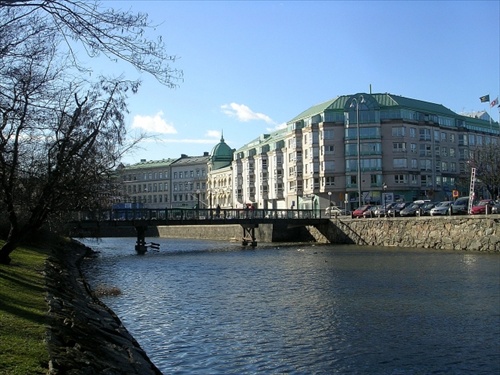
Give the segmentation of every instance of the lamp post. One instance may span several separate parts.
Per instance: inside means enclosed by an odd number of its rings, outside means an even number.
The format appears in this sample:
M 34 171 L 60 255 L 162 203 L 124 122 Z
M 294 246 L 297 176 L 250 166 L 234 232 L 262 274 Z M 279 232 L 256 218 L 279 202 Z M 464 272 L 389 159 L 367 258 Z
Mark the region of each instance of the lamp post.
M 331 198 L 332 192 L 330 191 L 328 192 L 329 200 L 329 215 L 331 219 L 331 213 L 332 209 Z
M 359 103 L 365 103 L 364 97 L 365 96 L 361 95 L 357 98 L 353 98 L 351 103 L 350 108 L 356 108 L 356 115 L 357 137 L 357 171 L 358 199 L 358 203 L 360 207 L 362 205 L 361 194 L 361 162 L 360 155 L 361 151 L 360 142 L 360 137 L 359 114 Z
M 298 212 L 299 208 L 299 199 L 300 191 L 297 187 L 296 192 L 297 196 L 296 209 Z
M 212 207 L 212 190 L 214 189 L 210 188 L 209 189 L 209 202 L 210 216 L 211 220 L 213 218 Z
M 199 218 L 200 196 L 200 191 L 198 188 L 196 191 L 197 197 L 196 214 L 197 218 Z

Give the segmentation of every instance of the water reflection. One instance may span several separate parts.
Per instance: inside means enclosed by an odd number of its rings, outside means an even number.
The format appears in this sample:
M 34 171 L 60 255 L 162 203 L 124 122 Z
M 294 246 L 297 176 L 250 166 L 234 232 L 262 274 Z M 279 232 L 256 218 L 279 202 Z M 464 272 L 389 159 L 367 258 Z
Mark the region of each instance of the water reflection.
M 101 250 L 101 256 L 86 265 L 86 274 L 92 285 L 103 283 L 119 287 L 123 292 L 122 296 L 103 299 L 115 311 L 158 367 L 166 374 L 332 374 L 394 374 L 461 373 L 488 374 L 500 372 L 497 356 L 500 349 L 499 294 L 500 256 L 490 254 L 474 254 L 474 266 L 469 266 L 463 253 L 352 247 L 298 246 L 244 250 L 233 243 L 172 240 L 162 242 L 160 252 L 140 257 L 133 254 L 131 239 L 108 239 L 94 246 Z

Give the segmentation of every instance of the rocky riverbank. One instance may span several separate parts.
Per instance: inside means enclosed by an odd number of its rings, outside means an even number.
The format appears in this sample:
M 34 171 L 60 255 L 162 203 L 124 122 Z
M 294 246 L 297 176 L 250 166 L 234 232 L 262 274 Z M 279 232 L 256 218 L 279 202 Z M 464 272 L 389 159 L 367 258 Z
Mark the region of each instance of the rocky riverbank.
M 92 256 L 93 251 L 77 242 L 69 242 L 55 248 L 53 254 L 47 262 L 46 269 L 47 291 L 47 301 L 49 305 L 49 324 L 47 341 L 51 360 L 49 366 L 51 375 L 84 375 L 103 374 L 110 375 L 127 374 L 154 375 L 161 374 L 157 367 L 153 364 L 134 338 L 130 335 L 117 316 L 92 293 L 81 272 L 79 266 L 80 261 L 87 256 Z

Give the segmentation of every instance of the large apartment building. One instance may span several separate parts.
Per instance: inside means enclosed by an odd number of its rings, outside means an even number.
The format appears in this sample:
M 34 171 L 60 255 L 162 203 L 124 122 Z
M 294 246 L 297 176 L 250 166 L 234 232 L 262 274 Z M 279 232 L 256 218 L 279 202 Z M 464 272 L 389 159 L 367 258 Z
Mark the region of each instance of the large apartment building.
M 487 114 L 480 117 L 471 117 L 458 114 L 442 105 L 385 93 L 376 94 L 359 93 L 352 95 L 343 95 L 310 108 L 289 121 L 286 128 L 270 134 L 263 135 L 236 150 L 233 164 L 235 201 L 240 204 L 251 203 L 260 208 L 307 208 L 320 209 L 328 206 L 329 202 L 352 208 L 366 202 L 380 202 L 401 199 L 406 200 L 425 199 L 440 200 L 451 199 L 452 190 L 458 190 L 462 194 L 468 194 L 468 168 L 469 152 L 479 146 L 492 143 L 500 145 L 499 123 L 491 121 Z
M 198 205 L 202 207 L 207 205 L 207 164 L 210 158 L 207 151 L 201 156 L 189 156 L 184 154 L 178 159 L 166 159 L 155 161 L 142 160 L 138 163 L 131 165 L 120 165 L 117 170 L 122 185 L 121 198 L 121 203 L 133 203 L 148 208 L 192 208 Z
M 457 190 L 462 195 L 468 195 L 470 171 L 467 164 L 474 149 L 489 144 L 500 145 L 500 130 L 498 122 L 493 122 L 486 112 L 472 116 L 458 114 L 442 105 L 386 93 L 359 93 L 352 95 L 343 95 L 307 109 L 288 122 L 286 128 L 267 134 L 263 134 L 236 150 L 230 148 L 223 139 L 210 152 L 198 157 L 183 155 L 179 158 L 156 161 L 142 161 L 137 164 L 119 168 L 123 181 L 123 201 L 141 203 L 150 208 L 177 207 L 205 207 L 238 208 L 251 204 L 257 208 L 290 209 L 323 209 L 331 203 L 352 209 L 362 203 L 381 203 L 399 199 L 409 201 L 419 199 L 443 200 L 451 199 L 452 191 Z

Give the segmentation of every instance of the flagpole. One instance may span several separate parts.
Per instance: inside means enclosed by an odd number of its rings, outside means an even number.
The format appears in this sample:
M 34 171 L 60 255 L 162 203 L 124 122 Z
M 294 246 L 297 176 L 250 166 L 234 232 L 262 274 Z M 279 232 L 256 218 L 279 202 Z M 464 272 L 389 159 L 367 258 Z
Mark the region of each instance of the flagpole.
M 490 108 L 488 113 L 490 117 L 490 127 L 493 134 L 493 128 L 492 117 L 490 113 L 491 109 L 495 107 L 500 107 L 498 104 L 498 102 L 499 100 L 498 95 L 494 100 L 489 102 L 490 106 Z

